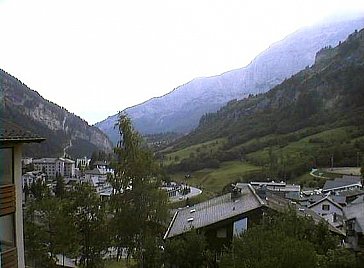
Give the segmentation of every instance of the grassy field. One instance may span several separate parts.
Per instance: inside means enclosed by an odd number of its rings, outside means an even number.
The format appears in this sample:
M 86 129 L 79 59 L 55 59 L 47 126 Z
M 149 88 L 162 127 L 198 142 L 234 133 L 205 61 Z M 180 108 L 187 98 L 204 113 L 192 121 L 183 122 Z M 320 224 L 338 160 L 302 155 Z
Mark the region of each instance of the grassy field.
M 108 268 L 125 268 L 127 267 L 125 261 L 121 260 L 123 261 L 118 262 L 114 261 L 108 261 L 105 263 L 105 267 Z
M 312 135 L 306 137 L 294 142 L 289 143 L 289 144 L 283 147 L 277 146 L 272 146 L 271 149 L 275 155 L 281 158 L 285 158 L 285 160 L 288 164 L 292 164 L 296 161 L 305 161 L 310 160 L 310 155 L 314 154 L 316 150 L 319 150 L 323 148 L 327 148 L 338 144 L 343 147 L 348 146 L 346 147 L 352 146 L 352 141 L 350 141 L 349 135 L 353 128 L 351 127 L 343 127 L 325 131 Z M 259 163 L 263 164 L 269 162 L 269 152 L 270 148 L 266 147 L 266 148 L 254 152 L 247 155 L 247 159 L 255 163 Z M 330 164 L 330 154 L 327 157 L 327 163 Z M 353 154 L 357 154 L 354 151 Z
M 118 262 L 114 260 L 110 260 L 106 261 L 105 266 L 107 268 L 125 268 L 127 267 L 126 263 L 127 262 L 123 259 Z M 136 263 L 132 258 L 130 261 L 130 266 L 133 267 L 137 267 L 136 264 Z
M 204 169 L 199 171 L 193 172 L 191 178 L 187 179 L 183 176 L 186 174 L 177 173 L 172 175 L 172 180 L 176 181 L 185 182 L 193 186 L 200 188 L 208 193 L 221 193 L 223 187 L 230 183 L 234 182 L 239 180 L 242 181 L 249 179 L 249 174 L 261 171 L 261 167 L 256 166 L 245 162 L 236 161 L 222 162 L 220 168 L 216 169 Z
M 224 144 L 226 140 L 224 139 L 217 139 L 196 145 L 190 146 L 175 152 L 168 153 L 165 151 L 161 151 L 165 153 L 163 164 L 166 165 L 173 164 L 177 164 L 182 160 L 188 158 L 193 154 L 198 155 L 196 154 L 203 153 L 211 153 L 215 152 L 224 145 Z
M 362 169 L 359 167 L 341 167 L 339 168 L 332 168 L 334 169 L 329 168 L 323 169 L 324 170 L 322 171 L 330 174 L 345 175 L 349 175 L 360 176 L 361 174 L 360 170 Z
M 177 181 L 182 181 L 203 189 L 207 195 L 220 193 L 225 186 L 233 182 L 248 180 L 250 175 L 260 172 L 263 166 L 267 168 L 270 164 L 273 155 L 279 165 L 288 167 L 286 169 L 299 167 L 301 172 L 307 172 L 304 174 L 290 181 L 294 183 L 309 187 L 318 187 L 324 185 L 325 179 L 315 178 L 309 175 L 310 168 L 314 166 L 316 162 L 315 156 L 320 155 L 320 163 L 326 167 L 330 165 L 331 155 L 335 150 L 347 155 L 350 154 L 356 155 L 357 152 L 353 143 L 364 138 L 364 137 L 356 134 L 358 130 L 354 127 L 341 127 L 309 135 L 314 131 L 310 128 L 304 129 L 291 134 L 291 138 L 295 136 L 303 138 L 297 140 L 289 141 L 285 135 L 270 135 L 249 141 L 229 149 L 233 151 L 245 148 L 257 148 L 256 151 L 244 155 L 246 161 L 242 162 L 238 161 L 221 162 L 219 169 L 204 169 L 191 173 L 192 177 L 185 180 L 185 173 L 172 174 L 172 180 Z M 167 153 L 164 159 L 166 165 L 171 164 L 176 164 L 194 154 L 215 152 L 220 149 L 226 143 L 226 139 L 219 139 L 188 147 L 175 152 Z M 323 170 L 319 170 L 329 178 L 341 176 L 337 174 L 329 174 Z M 278 145 L 267 146 L 267 144 L 280 144 Z
M 326 180 L 327 179 L 321 178 L 317 178 L 310 175 L 310 172 L 308 172 L 304 174 L 289 181 L 289 182 L 293 184 L 300 185 L 303 187 L 314 188 L 322 188 Z

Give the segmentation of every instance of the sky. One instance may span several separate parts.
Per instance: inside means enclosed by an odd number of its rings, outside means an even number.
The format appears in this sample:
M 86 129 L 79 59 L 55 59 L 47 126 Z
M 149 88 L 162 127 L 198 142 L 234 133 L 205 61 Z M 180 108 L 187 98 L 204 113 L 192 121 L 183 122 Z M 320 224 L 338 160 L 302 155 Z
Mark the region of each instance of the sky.
M 45 98 L 80 116 L 91 124 L 98 122 L 126 108 L 167 93 L 179 86 L 197 77 L 213 76 L 234 69 L 244 67 L 273 43 L 282 39 L 299 28 L 311 25 L 333 14 L 344 14 L 352 12 L 364 12 L 364 0 L 274 0 L 218 0 L 101 0 L 0 0 L 0 68 L 16 77 L 32 89 L 37 91 Z

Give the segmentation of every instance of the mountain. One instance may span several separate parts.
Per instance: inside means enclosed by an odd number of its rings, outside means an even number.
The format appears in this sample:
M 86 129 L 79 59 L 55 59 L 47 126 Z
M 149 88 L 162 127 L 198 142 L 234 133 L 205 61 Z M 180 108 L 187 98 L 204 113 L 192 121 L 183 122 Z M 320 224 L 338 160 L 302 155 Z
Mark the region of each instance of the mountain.
M 32 156 L 62 156 L 65 152 L 70 155 L 75 157 L 87 155 L 91 156 L 92 152 L 96 150 L 101 150 L 107 152 L 111 152 L 112 148 L 112 144 L 106 135 L 97 128 L 89 125 L 81 118 L 69 112 L 65 109 L 43 98 L 38 92 L 30 89 L 19 80 L 0 69 L 0 103 L 2 103 L 1 116 L 47 139 L 42 144 L 26 145 L 25 154 Z
M 329 166 L 331 161 L 335 158 L 335 165 L 354 166 L 358 164 L 359 158 L 364 152 L 364 30 L 353 32 L 346 40 L 334 48 L 328 47 L 321 49 L 316 55 L 314 65 L 299 72 L 275 87 L 266 93 L 250 96 L 243 100 L 237 100 L 231 101 L 217 112 L 204 115 L 201 119 L 197 128 L 174 144 L 174 151 L 192 147 L 219 139 L 225 141 L 219 151 L 208 156 L 197 156 L 202 158 L 216 159 L 220 161 L 240 160 L 244 159 L 253 164 L 266 167 L 279 166 L 287 173 L 289 169 L 291 173 L 290 178 L 306 172 L 312 165 Z M 189 160 L 184 161 L 184 167 L 200 161 L 191 156 Z M 281 178 L 287 177 L 280 173 Z
M 206 113 L 216 111 L 232 99 L 242 99 L 250 95 L 265 92 L 297 72 L 314 63 L 315 55 L 317 51 L 326 46 L 334 46 L 345 39 L 351 32 L 364 26 L 364 18 L 358 19 L 354 19 L 317 25 L 299 30 L 273 45 L 254 59 L 250 64 L 243 68 L 227 72 L 217 76 L 202 78 L 197 78 L 161 97 L 155 98 L 125 110 L 128 115 L 132 118 L 134 125 L 138 131 L 144 134 L 171 132 L 187 133 L 196 127 L 201 116 Z M 95 125 L 109 136 L 112 141 L 116 141 L 116 132 L 114 125 L 118 115 L 113 115 Z

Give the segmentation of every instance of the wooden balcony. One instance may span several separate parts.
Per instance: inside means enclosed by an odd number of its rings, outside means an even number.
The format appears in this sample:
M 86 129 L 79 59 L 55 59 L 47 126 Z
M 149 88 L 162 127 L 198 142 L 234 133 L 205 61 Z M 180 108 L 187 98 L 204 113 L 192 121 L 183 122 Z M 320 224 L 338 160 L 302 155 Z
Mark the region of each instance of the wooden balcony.
M 14 213 L 16 208 L 16 202 L 15 189 L 15 185 L 11 184 L 7 185 L 1 185 L 0 188 L 0 216 L 6 215 L 7 214 Z
M 16 268 L 18 267 L 17 262 L 17 252 L 16 248 L 10 248 L 12 249 L 8 249 L 2 252 L 1 253 L 1 268 Z

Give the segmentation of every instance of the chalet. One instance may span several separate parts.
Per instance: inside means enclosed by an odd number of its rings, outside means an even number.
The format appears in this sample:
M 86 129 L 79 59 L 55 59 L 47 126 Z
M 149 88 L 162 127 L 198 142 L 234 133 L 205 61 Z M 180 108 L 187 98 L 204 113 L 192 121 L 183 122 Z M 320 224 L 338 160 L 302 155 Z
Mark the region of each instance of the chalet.
M 175 212 L 172 220 L 164 236 L 164 239 L 170 239 L 181 235 L 193 229 L 205 235 L 207 242 L 212 249 L 219 253 L 225 246 L 231 243 L 233 236 L 237 236 L 253 224 L 259 222 L 264 208 L 264 202 L 255 192 L 252 186 L 248 184 L 238 184 L 231 193 L 226 194 L 195 205 L 191 207 L 187 207 L 179 209 Z
M 22 144 L 35 142 L 38 143 L 44 141 L 45 139 L 31 133 L 4 119 L 0 119 L 0 207 L 0 267 L 25 267 L 24 256 L 23 229 L 22 200 L 22 165 L 21 161 L 22 155 Z
M 332 224 L 337 227 L 343 226 L 342 225 L 343 217 L 343 207 L 332 199 L 330 196 L 325 196 L 325 197 L 312 204 L 308 206 L 308 208 L 314 211 L 314 212 L 322 217 L 331 224 Z

